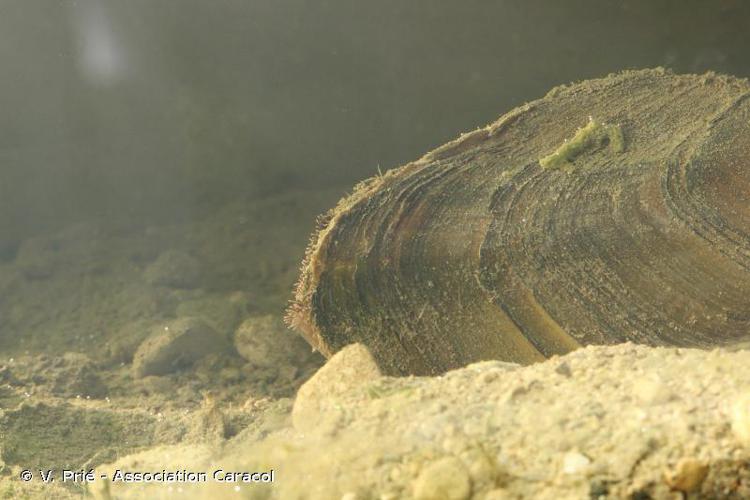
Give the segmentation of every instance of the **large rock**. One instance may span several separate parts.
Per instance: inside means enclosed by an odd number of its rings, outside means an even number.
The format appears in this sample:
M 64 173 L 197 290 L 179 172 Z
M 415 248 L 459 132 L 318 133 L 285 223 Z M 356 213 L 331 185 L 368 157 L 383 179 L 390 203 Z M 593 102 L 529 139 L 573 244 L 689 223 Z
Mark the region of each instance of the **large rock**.
M 297 493 L 309 499 L 341 498 L 349 492 L 367 498 L 470 498 L 483 499 L 683 498 L 750 498 L 750 448 L 747 441 L 747 392 L 750 387 L 750 352 L 707 351 L 626 346 L 590 347 L 525 368 L 491 361 L 471 365 L 439 377 L 369 378 L 369 359 L 362 346 L 350 346 L 336 355 L 301 390 L 293 414 L 295 428 L 305 432 L 269 439 L 259 448 L 244 449 L 245 456 L 271 458 L 286 477 L 315 477 L 315 483 L 278 482 L 274 487 L 279 498 L 294 498 Z M 637 389 L 656 380 L 673 396 L 661 398 L 660 391 Z

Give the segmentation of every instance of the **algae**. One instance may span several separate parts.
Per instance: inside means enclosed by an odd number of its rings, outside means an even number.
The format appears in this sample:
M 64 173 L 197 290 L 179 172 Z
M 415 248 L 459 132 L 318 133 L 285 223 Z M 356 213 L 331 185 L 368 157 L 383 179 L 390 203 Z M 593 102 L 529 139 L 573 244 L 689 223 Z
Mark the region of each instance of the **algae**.
M 588 124 L 578 129 L 572 139 L 564 141 L 551 155 L 540 158 L 539 163 L 544 168 L 556 168 L 571 169 L 573 161 L 584 152 L 608 142 L 611 152 L 616 153 L 624 151 L 625 145 L 622 130 L 619 125 L 603 124 L 591 117 Z

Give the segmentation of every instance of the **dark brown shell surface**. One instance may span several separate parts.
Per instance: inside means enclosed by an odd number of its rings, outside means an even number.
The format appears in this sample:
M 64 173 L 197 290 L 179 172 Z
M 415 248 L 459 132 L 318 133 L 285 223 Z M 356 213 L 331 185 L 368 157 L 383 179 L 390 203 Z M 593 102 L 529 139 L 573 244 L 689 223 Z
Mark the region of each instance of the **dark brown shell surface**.
M 750 323 L 750 87 L 745 80 L 713 75 L 675 75 L 659 69 L 623 73 L 555 89 L 544 98 L 516 109 L 485 128 L 469 133 L 409 164 L 362 183 L 323 218 L 310 246 L 288 319 L 316 349 L 329 356 L 353 341 L 368 345 L 382 369 L 391 374 L 435 374 L 479 360 L 492 359 L 529 363 L 591 344 L 635 343 L 696 347 L 724 346 L 748 338 Z

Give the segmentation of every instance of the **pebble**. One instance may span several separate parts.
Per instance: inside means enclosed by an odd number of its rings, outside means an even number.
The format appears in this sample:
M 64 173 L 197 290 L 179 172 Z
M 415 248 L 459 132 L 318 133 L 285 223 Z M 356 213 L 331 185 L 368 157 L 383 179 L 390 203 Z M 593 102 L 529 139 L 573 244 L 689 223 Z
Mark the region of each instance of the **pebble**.
M 688 493 L 694 492 L 699 490 L 709 471 L 709 467 L 704 463 L 692 458 L 687 458 L 681 460 L 674 469 L 665 471 L 664 476 L 665 482 L 669 485 L 671 489 Z
M 413 493 L 415 500 L 463 500 L 468 499 L 471 493 L 471 484 L 468 472 L 460 460 L 454 457 L 445 457 L 429 464 L 423 469 L 413 484 Z
M 529 392 L 529 388 L 524 385 L 518 385 L 506 391 L 498 400 L 502 403 L 508 403 L 516 401 Z
M 99 371 L 94 363 L 84 354 L 72 352 L 68 352 L 60 356 L 49 357 L 44 355 L 40 356 L 34 366 L 34 380 L 38 384 L 47 386 L 52 393 L 58 396 L 69 397 L 104 398 L 108 392 L 108 388 L 99 375 Z
M 744 392 L 735 402 L 732 409 L 731 422 L 732 429 L 737 439 L 745 446 L 750 446 L 750 392 Z
M 382 374 L 369 350 L 363 344 L 352 344 L 345 347 L 338 352 L 306 382 L 299 389 L 292 412 L 292 420 L 294 428 L 301 432 L 307 432 L 316 428 L 321 421 L 325 408 L 335 402 L 338 396 L 354 388 L 362 386 L 380 378 Z
M 174 383 L 167 376 L 160 376 L 151 375 L 141 378 L 141 386 L 148 394 L 165 394 L 172 393 L 175 389 Z
M 169 250 L 160 254 L 158 258 L 145 269 L 144 274 L 144 278 L 149 284 L 164 286 L 174 288 L 195 288 L 199 282 L 200 276 L 200 266 L 197 260 L 184 252 L 176 250 Z
M 499 379 L 501 374 L 497 371 L 487 371 L 482 373 L 476 378 L 476 382 L 481 385 L 489 384 Z
M 673 393 L 660 377 L 655 375 L 642 378 L 636 381 L 633 389 L 633 393 L 639 402 L 645 405 L 658 405 L 666 403 L 672 399 Z
M 492 485 L 496 482 L 497 471 L 495 466 L 485 452 L 479 448 L 471 448 L 460 455 L 461 460 L 466 466 L 468 472 L 473 484 L 477 487 Z
M 59 245 L 53 238 L 39 237 L 35 237 L 24 241 L 19 247 L 16 258 L 16 263 L 19 269 L 25 278 L 32 280 L 38 280 L 50 278 L 57 271 L 61 258 L 61 254 Z
M 179 317 L 200 317 L 208 322 L 221 334 L 228 338 L 234 333 L 242 318 L 242 311 L 238 304 L 234 302 L 225 294 L 207 293 L 191 298 L 180 299 L 175 309 L 175 315 Z
M 311 349 L 302 337 L 286 328 L 281 319 L 273 315 L 264 315 L 247 318 L 237 329 L 234 334 L 234 345 L 239 355 L 255 367 L 268 368 L 291 364 L 297 366 L 303 363 L 305 359 L 310 357 Z
M 583 472 L 588 469 L 589 465 L 591 464 L 591 460 L 584 455 L 576 451 L 572 451 L 565 454 L 563 458 L 562 472 L 566 474 L 578 474 Z
M 150 375 L 164 375 L 192 365 L 196 361 L 207 355 L 227 351 L 229 347 L 228 341 L 201 319 L 188 317 L 175 320 L 157 327 L 152 335 L 142 342 L 134 355 L 132 368 L 134 377 L 140 378 Z
M 502 489 L 493 489 L 485 494 L 482 500 L 508 500 L 516 498 L 516 496 L 511 494 L 508 490 Z
M 556 373 L 565 377 L 571 377 L 572 375 L 572 371 L 568 363 L 564 361 L 563 361 L 559 363 L 555 369 Z
M 154 327 L 153 323 L 146 320 L 141 319 L 126 324 L 118 330 L 116 334 L 104 345 L 102 350 L 101 361 L 107 365 L 112 366 L 116 366 L 123 363 L 127 364 L 131 363 L 138 348 L 145 338 L 152 332 Z

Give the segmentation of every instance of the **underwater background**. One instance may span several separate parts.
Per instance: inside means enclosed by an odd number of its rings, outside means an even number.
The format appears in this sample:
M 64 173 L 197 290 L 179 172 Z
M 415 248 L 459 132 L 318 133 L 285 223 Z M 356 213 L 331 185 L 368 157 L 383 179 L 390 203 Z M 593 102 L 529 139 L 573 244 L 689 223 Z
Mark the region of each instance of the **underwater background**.
M 413 159 L 462 132 L 481 126 L 523 102 L 538 98 L 554 86 L 630 68 L 665 66 L 680 72 L 718 71 L 745 77 L 750 69 L 748 61 L 750 5 L 739 1 L 664 0 L 651 2 L 626 0 L 407 2 L 221 0 L 109 1 L 3 0 L 0 4 L 0 106 L 4 118 L 0 124 L 0 255 L 9 255 L 22 238 L 94 213 L 116 218 L 130 214 L 148 218 L 191 217 L 193 213 L 238 196 L 259 196 L 298 187 L 309 189 L 345 186 Z
M 362 180 L 406 163 L 465 132 L 483 126 L 521 104 L 542 97 L 555 86 L 628 69 L 663 66 L 678 72 L 717 72 L 750 77 L 750 3 L 737 0 L 540 0 L 382 1 L 320 0 L 0 0 L 0 407 L 0 497 L 74 498 L 84 486 L 17 482 L 20 469 L 91 468 L 167 446 L 186 446 L 171 457 L 216 457 L 200 446 L 219 443 L 233 460 L 245 460 L 240 452 L 274 432 L 287 432 L 295 392 L 325 361 L 281 321 L 317 218 Z M 375 390 L 372 400 L 411 390 L 405 380 Z M 455 404 L 474 375 L 467 372 L 455 378 Z M 357 434 L 333 445 L 350 454 Z M 167 467 L 167 456 L 152 455 L 154 468 Z M 313 444 L 299 462 L 300 469 L 316 455 Z M 647 358 L 650 354 L 626 351 L 624 357 Z

